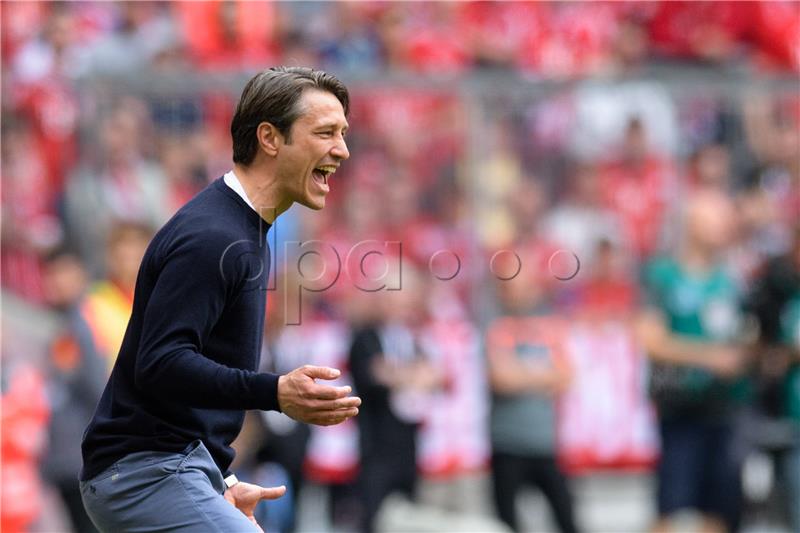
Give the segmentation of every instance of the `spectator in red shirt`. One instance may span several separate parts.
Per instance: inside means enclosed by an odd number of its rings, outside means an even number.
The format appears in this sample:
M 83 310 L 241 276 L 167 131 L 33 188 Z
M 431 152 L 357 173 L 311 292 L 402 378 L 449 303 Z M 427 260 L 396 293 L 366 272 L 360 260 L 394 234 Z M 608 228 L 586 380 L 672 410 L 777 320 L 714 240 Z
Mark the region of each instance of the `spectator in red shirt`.
M 279 43 L 277 39 L 279 28 L 278 11 L 275 3 L 268 2 L 227 1 L 212 0 L 203 2 L 191 3 L 178 2 L 174 5 L 179 25 L 191 59 L 200 68 L 206 70 L 218 70 L 247 69 L 274 63 L 279 51 Z
M 758 2 L 755 11 L 754 33 L 757 46 L 755 59 L 763 67 L 770 69 L 800 72 L 800 26 L 800 5 L 795 1 L 781 1 L 771 0 Z
M 10 115 L 4 115 L 3 125 L 2 192 L 2 285 L 18 295 L 32 301 L 41 301 L 43 296 L 40 254 L 62 238 L 62 229 L 55 212 L 56 197 L 49 183 L 43 154 L 29 123 L 24 119 Z
M 43 374 L 29 359 L 31 355 L 30 351 L 19 352 L 20 340 L 25 344 L 25 339 L 15 338 L 16 342 L 9 342 L 9 346 L 17 346 L 11 350 L 4 348 L 2 352 L 3 378 L 0 382 L 0 425 L 2 429 L 0 436 L 0 483 L 4 489 L 0 493 L 0 530 L 17 532 L 28 530 L 40 516 L 43 504 L 43 493 L 39 470 L 39 461 L 45 445 L 47 424 L 49 416 L 46 392 L 46 385 Z M 9 336 L 17 337 L 16 333 L 4 333 L 4 345 Z
M 611 57 L 612 47 L 618 24 L 618 11 L 611 3 L 593 2 L 591 3 L 553 3 L 544 4 L 537 19 L 530 19 L 535 31 L 528 32 L 518 55 L 518 65 L 522 69 L 542 76 L 560 78 L 594 74 L 604 69 Z
M 382 16 L 381 35 L 391 67 L 427 74 L 457 74 L 463 72 L 469 67 L 471 59 L 463 38 L 456 24 L 456 6 L 450 3 L 434 2 L 435 3 L 409 5 L 398 4 Z
M 35 37 L 39 31 L 44 25 L 49 13 L 51 5 L 40 2 L 4 2 L 0 7 L 0 29 L 0 41 L 2 45 L 2 57 L 4 66 L 10 63 L 22 47 Z
M 655 50 L 664 57 L 678 59 L 695 59 L 713 62 L 725 62 L 731 60 L 741 48 L 745 40 L 750 36 L 755 4 L 750 2 L 713 1 L 679 1 L 677 2 L 660 2 L 650 24 L 650 31 Z
M 622 320 L 630 318 L 638 298 L 638 286 L 632 281 L 636 275 L 630 271 L 630 265 L 626 263 L 626 258 L 619 248 L 615 247 L 610 241 L 603 240 L 598 243 L 594 256 L 594 261 L 586 267 L 591 271 L 591 276 L 587 283 L 582 287 L 580 301 L 582 310 L 587 313 L 590 317 L 608 320 Z
M 476 65 L 480 67 L 504 67 L 513 68 L 526 52 L 533 52 L 547 29 L 546 16 L 549 8 L 545 3 L 525 2 L 496 2 L 479 1 L 459 4 L 458 22 L 459 32 L 464 38 Z M 530 46 L 532 50 L 526 50 L 524 46 Z
M 47 183 L 48 201 L 56 202 L 63 189 L 65 175 L 76 160 L 77 152 L 78 102 L 71 80 L 83 71 L 85 56 L 84 51 L 78 44 L 74 18 L 70 10 L 62 5 L 53 8 L 45 22 L 42 34 L 24 44 L 14 58 L 10 79 L 11 99 L 17 111 L 28 119 L 45 168 Z
M 660 249 L 663 243 L 665 217 L 669 209 L 675 184 L 670 164 L 649 147 L 646 133 L 643 123 L 636 117 L 629 121 L 620 152 L 617 157 L 605 163 L 601 168 L 601 189 L 604 193 L 606 205 L 619 216 L 623 226 L 625 244 L 641 259 L 646 258 Z

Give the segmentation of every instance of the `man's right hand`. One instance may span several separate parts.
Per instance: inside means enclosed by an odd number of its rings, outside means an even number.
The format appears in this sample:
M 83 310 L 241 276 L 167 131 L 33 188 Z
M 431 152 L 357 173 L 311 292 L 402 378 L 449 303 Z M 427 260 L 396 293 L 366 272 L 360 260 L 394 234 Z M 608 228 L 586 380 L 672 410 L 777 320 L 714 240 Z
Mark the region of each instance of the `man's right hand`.
M 335 387 L 316 383 L 315 379 L 333 380 L 339 377 L 341 371 L 331 368 L 306 365 L 279 377 L 278 386 L 278 399 L 280 410 L 289 417 L 301 422 L 325 426 L 338 424 L 358 414 L 358 407 L 361 403 L 361 398 L 348 396 L 351 392 L 351 386 Z

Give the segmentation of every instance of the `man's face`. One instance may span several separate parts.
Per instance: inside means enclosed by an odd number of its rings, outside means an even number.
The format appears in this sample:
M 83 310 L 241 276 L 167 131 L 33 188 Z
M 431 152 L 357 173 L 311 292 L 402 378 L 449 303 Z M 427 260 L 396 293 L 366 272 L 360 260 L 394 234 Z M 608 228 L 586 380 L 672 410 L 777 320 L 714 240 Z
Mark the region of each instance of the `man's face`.
M 70 256 L 63 256 L 46 265 L 43 279 L 48 303 L 57 308 L 66 308 L 78 300 L 86 287 L 87 277 L 83 266 L 78 259 Z
M 291 143 L 281 145 L 277 155 L 279 179 L 288 198 L 312 209 L 322 209 L 325 205 L 325 198 L 329 190 L 328 179 L 338 167 L 341 162 L 350 156 L 344 138 L 348 126 L 341 103 L 333 94 L 325 91 L 308 89 L 304 92 L 299 102 L 301 114 L 292 126 L 290 134 Z
M 135 285 L 139 267 L 147 248 L 149 241 L 147 235 L 135 233 L 129 233 L 124 235 L 112 244 L 108 250 L 107 263 L 108 261 L 108 277 L 127 289 L 133 289 Z

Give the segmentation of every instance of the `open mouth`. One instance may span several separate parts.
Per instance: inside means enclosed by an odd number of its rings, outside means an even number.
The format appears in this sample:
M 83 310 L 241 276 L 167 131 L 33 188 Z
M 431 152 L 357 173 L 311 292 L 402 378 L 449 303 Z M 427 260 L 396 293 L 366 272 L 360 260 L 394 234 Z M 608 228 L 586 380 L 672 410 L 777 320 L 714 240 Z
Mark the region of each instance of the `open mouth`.
M 312 174 L 315 181 L 326 188 L 328 187 L 328 177 L 333 174 L 337 170 L 337 166 L 333 165 L 322 165 L 316 168 L 315 168 Z

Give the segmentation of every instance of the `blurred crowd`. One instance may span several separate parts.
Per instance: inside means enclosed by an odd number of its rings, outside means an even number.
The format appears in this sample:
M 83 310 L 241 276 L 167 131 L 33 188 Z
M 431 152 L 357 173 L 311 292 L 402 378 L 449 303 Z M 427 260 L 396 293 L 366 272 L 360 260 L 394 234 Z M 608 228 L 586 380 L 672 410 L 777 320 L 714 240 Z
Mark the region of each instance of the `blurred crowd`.
M 327 69 L 379 73 L 387 70 L 442 74 L 462 74 L 484 68 L 516 70 L 534 77 L 568 77 L 605 74 L 644 59 L 726 65 L 745 63 L 745 67 L 761 70 L 797 70 L 800 65 L 796 43 L 799 30 L 794 3 L 778 1 L 734 2 L 621 2 L 557 3 L 433 2 L 420 5 L 386 2 L 346 2 L 258 3 L 230 1 L 186 5 L 180 2 L 133 2 L 113 7 L 91 2 L 76 2 L 66 6 L 10 4 L 4 18 L 4 57 L 18 76 L 28 81 L 54 74 L 74 77 L 90 72 L 121 72 L 150 66 L 156 69 L 200 69 L 206 72 L 261 68 L 265 64 L 313 64 Z
M 277 413 L 250 413 L 236 448 L 238 477 L 290 488 L 285 498 L 265 503 L 260 521 L 267 531 L 292 531 L 323 510 L 318 526 L 367 531 L 397 526 L 384 504 L 393 492 L 446 515 L 444 529 L 492 527 L 543 528 L 523 521 L 514 503 L 525 485 L 539 487 L 561 532 L 586 530 L 570 482 L 598 471 L 655 473 L 655 527 L 684 506 L 699 510 L 707 530 L 736 530 L 761 516 L 800 531 L 800 49 L 800 4 L 793 2 L 454 3 L 205 1 L 201 2 L 3 2 L 2 6 L 2 296 L 2 530 L 73 526 L 91 532 L 77 491 L 80 437 L 101 392 L 127 325 L 139 262 L 152 235 L 186 200 L 231 168 L 229 126 L 243 76 L 273 64 L 309 65 L 332 71 L 352 87 L 348 162 L 334 176 L 327 209 L 316 213 L 293 207 L 270 231 L 273 260 L 262 368 L 281 373 L 306 363 L 338 367 L 365 402 L 357 419 L 328 429 L 300 425 Z M 60 324 L 39 350 L 26 341 L 37 320 L 10 329 L 8 318 L 23 308 Z M 225 89 L 192 86 L 205 75 L 229 79 Z M 184 76 L 187 81 L 163 92 L 156 81 Z M 716 76 L 737 80 L 734 87 L 713 86 Z

